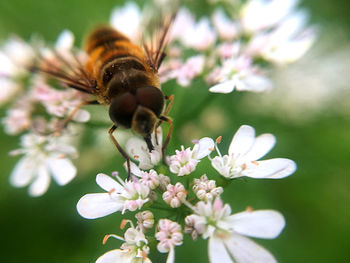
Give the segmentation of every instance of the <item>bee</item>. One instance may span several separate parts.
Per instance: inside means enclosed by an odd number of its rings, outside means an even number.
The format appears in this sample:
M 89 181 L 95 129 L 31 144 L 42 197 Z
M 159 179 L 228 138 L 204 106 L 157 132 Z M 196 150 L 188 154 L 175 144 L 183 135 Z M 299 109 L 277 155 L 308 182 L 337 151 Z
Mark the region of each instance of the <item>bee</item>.
M 88 35 L 85 46 L 85 52 L 88 56 L 86 64 L 82 64 L 78 58 L 72 53 L 74 63 L 61 54 L 54 51 L 55 64 L 50 59 L 41 58 L 38 64 L 32 67 L 33 71 L 41 73 L 62 83 L 66 86 L 95 96 L 96 100 L 90 101 L 84 101 L 69 114 L 63 126 L 67 125 L 82 105 L 99 104 L 106 105 L 109 109 L 109 116 L 113 124 L 108 133 L 116 147 L 127 162 L 128 172 L 128 179 L 130 175 L 130 158 L 113 135 L 114 131 L 118 128 L 126 128 L 143 137 L 150 152 L 154 149 L 150 136 L 162 122 L 167 122 L 169 126 L 168 133 L 162 147 L 162 152 L 164 160 L 164 151 L 169 142 L 172 131 L 173 122 L 167 115 L 173 103 L 173 95 L 165 96 L 162 92 L 158 74 L 158 70 L 165 56 L 165 50 L 167 35 L 175 14 L 163 20 L 163 22 L 156 36 L 156 45 L 149 45 L 145 43 L 141 46 L 134 43 L 125 35 L 112 27 L 106 26 L 99 26 Z M 165 107 L 167 99 L 169 104 Z

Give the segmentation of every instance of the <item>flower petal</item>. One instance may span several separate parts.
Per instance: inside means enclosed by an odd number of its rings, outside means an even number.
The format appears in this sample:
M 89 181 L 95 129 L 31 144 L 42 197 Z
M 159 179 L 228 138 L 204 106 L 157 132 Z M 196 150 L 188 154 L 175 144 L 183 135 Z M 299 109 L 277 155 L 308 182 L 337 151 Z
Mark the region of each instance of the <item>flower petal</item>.
M 64 30 L 59 36 L 56 42 L 55 47 L 56 49 L 60 51 L 63 50 L 70 50 L 73 46 L 74 40 L 74 36 L 72 32 L 68 30 Z
M 273 255 L 268 251 L 250 239 L 240 235 L 234 234 L 230 238 L 224 239 L 224 243 L 227 250 L 234 260 L 235 263 L 254 263 L 258 262 L 269 263 L 277 263 L 277 262 Z
M 138 161 L 139 163 L 140 168 L 147 170 L 152 168 L 153 164 L 151 163 L 150 154 L 148 150 L 147 146 L 144 140 L 142 140 L 136 137 L 133 137 L 128 140 L 126 144 L 126 149 L 130 156 L 134 159 Z
M 49 186 L 50 182 L 50 177 L 48 169 L 43 165 L 38 168 L 38 172 L 37 176 L 33 182 L 30 186 L 28 190 L 29 194 L 30 195 L 34 197 L 40 196 L 44 194 L 47 190 Z
M 48 158 L 47 162 L 46 163 L 52 175 L 56 182 L 60 185 L 64 185 L 68 183 L 76 176 L 77 170 L 76 168 L 69 159 L 65 158 Z
M 203 137 L 205 138 L 200 139 L 197 145 L 198 145 L 197 152 L 196 150 L 195 157 L 197 159 L 201 159 L 210 154 L 214 149 L 215 144 L 214 143 L 213 139 L 207 137 Z
M 276 142 L 274 135 L 270 134 L 263 134 L 257 137 L 256 137 L 255 141 L 252 147 L 244 156 L 245 159 L 251 161 L 257 160 L 259 159 L 268 153 L 274 146 Z
M 228 253 L 227 249 L 225 247 L 223 240 L 214 236 L 210 238 L 209 237 L 208 249 L 209 259 L 210 263 L 227 263 L 234 262 L 233 260 Z
M 226 80 L 228 81 L 224 81 L 213 86 L 209 89 L 210 92 L 217 93 L 229 93 L 233 91 L 234 90 L 236 81 L 234 80 Z
M 103 189 L 108 192 L 114 190 L 118 192 L 120 192 L 123 188 L 117 181 L 113 179 L 109 176 L 105 174 L 101 173 L 99 173 L 96 177 L 96 181 L 99 186 Z
M 9 180 L 11 185 L 15 187 L 23 187 L 29 184 L 32 179 L 35 172 L 37 168 L 31 159 L 27 158 L 22 158 L 16 165 L 10 176 Z
M 229 155 L 235 154 L 233 155 L 238 156 L 236 155 L 241 156 L 245 154 L 250 150 L 254 143 L 255 139 L 255 132 L 254 128 L 248 125 L 242 125 L 235 134 L 229 147 Z
M 273 210 L 260 210 L 256 211 L 251 211 L 253 212 L 246 211 L 239 213 L 234 214 L 230 216 L 226 219 L 229 226 L 231 226 L 234 231 L 240 234 L 253 237 L 260 238 L 264 238 L 269 239 L 277 237 L 285 226 L 285 222 L 284 218 L 281 213 Z
M 138 36 L 140 32 L 141 13 L 139 8 L 137 4 L 133 2 L 129 2 L 122 8 L 115 8 L 112 13 L 110 21 L 110 24 L 115 28 L 132 39 L 135 40 Z
M 85 122 L 89 121 L 90 117 L 90 113 L 86 110 L 81 109 L 77 111 L 75 115 L 74 113 L 73 119 L 74 121 L 81 122 Z
M 297 167 L 295 162 L 289 159 L 281 158 L 275 158 L 273 159 L 260 161 L 249 163 L 247 163 L 247 168 L 242 171 L 242 175 L 254 178 L 261 178 L 278 179 L 286 177 L 290 175 L 295 172 Z
M 107 252 L 101 256 L 97 259 L 96 263 L 108 263 L 125 262 L 123 259 L 123 254 L 125 254 L 126 253 L 119 249 L 115 249 Z
M 93 219 L 105 216 L 113 213 L 117 211 L 121 211 L 123 207 L 123 203 L 111 198 L 110 194 L 106 193 L 97 193 L 93 194 L 86 194 L 78 201 L 77 206 L 77 210 L 80 215 L 85 218 L 89 219 Z

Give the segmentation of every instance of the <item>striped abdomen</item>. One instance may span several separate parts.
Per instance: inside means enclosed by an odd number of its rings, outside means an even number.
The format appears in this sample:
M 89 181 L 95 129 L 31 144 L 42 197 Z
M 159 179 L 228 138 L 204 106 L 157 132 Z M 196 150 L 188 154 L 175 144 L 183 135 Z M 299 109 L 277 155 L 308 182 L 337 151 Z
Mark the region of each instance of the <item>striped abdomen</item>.
M 159 82 L 158 77 L 154 71 L 147 63 L 146 57 L 141 47 L 132 43 L 125 35 L 109 27 L 100 27 L 93 31 L 88 37 L 85 49 L 89 56 L 86 68 L 90 75 L 96 79 L 98 92 L 97 93 L 103 103 L 109 104 L 112 98 L 128 91 L 134 94 L 136 89 L 147 86 L 159 87 Z

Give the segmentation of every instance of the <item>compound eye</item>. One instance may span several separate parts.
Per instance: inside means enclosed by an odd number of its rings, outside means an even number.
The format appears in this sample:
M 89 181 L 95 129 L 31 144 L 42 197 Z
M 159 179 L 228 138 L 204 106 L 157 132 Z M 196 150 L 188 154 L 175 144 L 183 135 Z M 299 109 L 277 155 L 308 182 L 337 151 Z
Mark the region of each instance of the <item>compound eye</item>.
M 123 94 L 112 99 L 112 101 L 109 108 L 109 115 L 111 119 L 115 124 L 124 126 L 126 128 L 131 128 L 131 124 L 133 116 L 134 113 L 137 107 L 137 102 L 135 96 L 128 92 Z
M 155 87 L 145 87 L 141 88 L 136 89 L 136 97 L 140 105 L 152 110 L 155 114 L 158 118 L 159 117 L 163 110 L 164 106 L 164 96 L 161 90 Z

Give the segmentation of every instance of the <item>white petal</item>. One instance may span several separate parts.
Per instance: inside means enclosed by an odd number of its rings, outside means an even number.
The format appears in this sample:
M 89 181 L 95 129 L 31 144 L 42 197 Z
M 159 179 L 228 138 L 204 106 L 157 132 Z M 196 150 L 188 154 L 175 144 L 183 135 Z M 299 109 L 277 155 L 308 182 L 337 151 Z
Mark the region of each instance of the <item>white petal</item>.
M 171 247 L 169 252 L 168 255 L 166 262 L 167 263 L 174 263 L 175 261 L 175 254 L 174 247 Z
M 214 236 L 214 237 L 209 238 L 208 249 L 209 259 L 210 263 L 227 263 L 234 262 L 233 260 L 228 253 L 222 240 L 221 239 Z
M 195 155 L 196 159 L 201 159 L 210 154 L 214 149 L 215 144 L 214 143 L 213 139 L 207 137 L 203 137 L 205 138 L 200 139 L 197 145 L 198 145 L 197 151 L 196 151 Z
M 135 175 L 139 177 L 143 176 L 142 175 L 141 171 L 135 163 L 131 162 L 130 163 L 130 172 Z M 127 164 L 125 161 L 124 165 L 127 169 Z
M 133 2 L 129 2 L 122 8 L 117 8 L 113 10 L 110 21 L 111 25 L 129 37 L 133 39 L 137 38 L 138 33 L 139 34 L 141 18 L 141 13 L 139 8 L 138 5 Z
M 49 158 L 46 163 L 52 175 L 56 182 L 60 185 L 64 185 L 68 183 L 76 176 L 77 170 L 76 168 L 69 159 L 65 158 Z
M 215 85 L 210 88 L 209 91 L 215 93 L 229 93 L 233 91 L 235 86 L 236 81 L 234 80 L 228 80 Z
M 101 173 L 96 176 L 96 181 L 99 186 L 103 189 L 108 192 L 114 190 L 115 190 L 118 192 L 120 192 L 123 188 L 117 181 L 106 175 L 102 173 Z
M 77 210 L 80 215 L 88 219 L 93 219 L 101 217 L 108 215 L 117 211 L 121 211 L 123 207 L 123 203 L 112 199 L 108 193 L 97 193 L 95 194 L 88 194 L 83 196 L 79 201 L 77 205 Z
M 97 259 L 96 263 L 109 263 L 124 262 L 123 258 L 123 254 L 125 254 L 126 253 L 119 249 L 114 249 L 116 250 L 112 250 L 108 252 L 107 252 L 101 256 Z
M 253 74 L 248 77 L 242 80 L 242 85 L 238 85 L 237 83 L 237 88 L 236 86 L 237 91 L 244 91 L 261 92 L 269 90 L 273 88 L 272 82 L 267 78 L 263 76 L 257 74 Z
M 231 237 L 224 240 L 225 246 L 230 254 L 234 259 L 234 263 L 277 263 L 277 262 L 273 255 L 265 249 L 248 238 L 236 234 L 231 236 Z
M 126 144 L 126 149 L 130 156 L 134 159 L 138 161 L 139 163 L 140 168 L 147 170 L 153 167 L 152 162 L 151 164 L 150 154 L 148 150 L 147 146 L 144 140 L 142 140 L 136 137 L 132 137 L 134 138 L 129 139 Z
M 16 165 L 10 176 L 9 181 L 10 179 L 10 184 L 14 186 L 15 187 L 23 187 L 29 184 L 33 177 L 34 173 L 35 173 L 37 168 L 32 159 L 26 158 L 25 157 L 21 159 L 20 160 Z
M 47 190 L 49 186 L 50 182 L 50 177 L 49 172 L 46 167 L 42 165 L 38 169 L 38 173 L 36 178 L 30 186 L 28 190 L 29 194 L 34 197 L 43 195 Z
M 254 178 L 261 178 L 278 179 L 286 177 L 290 175 L 295 172 L 297 167 L 295 162 L 289 159 L 281 158 L 276 158 L 267 160 L 259 161 L 252 163 L 247 163 L 247 167 L 243 172 L 242 170 L 242 175 Z
M 277 237 L 285 226 L 285 222 L 284 218 L 281 213 L 273 210 L 259 210 L 257 211 L 251 211 L 253 212 L 246 211 L 229 216 L 225 221 L 231 226 L 234 231 L 240 234 L 253 237 L 260 238 L 264 238 L 268 239 Z
M 245 154 L 250 150 L 254 143 L 255 139 L 255 131 L 253 127 L 246 125 L 242 125 L 235 134 L 229 147 L 229 155 L 235 154 L 233 155 L 237 156 L 237 155 L 241 156 Z
M 90 113 L 88 111 L 81 109 L 79 110 L 78 110 L 76 114 L 73 116 L 73 120 L 79 122 L 85 122 L 89 121 L 90 117 Z
M 68 30 L 64 30 L 59 36 L 58 38 L 55 46 L 57 50 L 68 50 L 72 48 L 73 46 L 74 40 L 74 36 L 72 32 Z
M 276 141 L 275 137 L 271 134 L 263 134 L 257 137 L 256 137 L 255 141 L 250 151 L 245 154 L 244 157 L 247 160 L 253 161 L 259 159 L 268 153 L 274 146 L 276 142 Z

